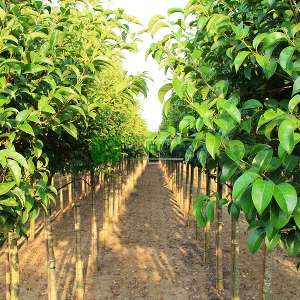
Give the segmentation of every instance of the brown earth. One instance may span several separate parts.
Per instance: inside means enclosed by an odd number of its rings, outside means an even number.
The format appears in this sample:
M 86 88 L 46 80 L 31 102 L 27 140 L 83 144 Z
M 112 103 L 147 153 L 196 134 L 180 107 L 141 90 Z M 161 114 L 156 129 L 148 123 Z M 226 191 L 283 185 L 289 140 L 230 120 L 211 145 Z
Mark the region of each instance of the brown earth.
M 83 201 L 82 206 L 82 247 L 86 282 L 85 291 L 87 300 L 140 299 L 166 300 L 211 299 L 230 299 L 230 219 L 224 212 L 224 265 L 225 291 L 219 296 L 213 287 L 215 278 L 214 239 L 214 229 L 211 234 L 210 262 L 208 267 L 203 265 L 203 235 L 201 231 L 199 240 L 195 240 L 194 229 L 186 227 L 173 195 L 168 188 L 167 183 L 158 164 L 149 164 L 145 171 L 137 183 L 134 191 L 126 202 L 126 207 L 119 221 L 112 225 L 106 249 L 101 249 L 101 271 L 94 273 L 89 272 L 88 261 L 90 253 L 91 201 Z M 42 300 L 47 299 L 47 285 L 46 254 L 43 236 L 42 232 L 34 241 L 24 245 L 20 251 L 21 291 L 21 299 L 30 300 Z M 57 259 L 57 278 L 59 299 L 74 299 L 74 245 L 73 216 L 71 211 L 54 221 L 55 254 Z M 288 258 L 281 249 L 275 251 L 273 255 L 272 294 L 271 299 L 280 300 L 293 300 L 300 299 L 300 277 L 295 268 L 295 260 Z M 241 249 L 241 299 L 258 299 L 258 292 L 261 273 L 261 253 L 254 255 L 249 254 L 245 246 L 247 224 L 243 221 L 240 229 Z M 0 299 L 4 299 L 5 291 L 5 264 L 3 255 L 0 259 Z M 102 200 L 100 191 L 97 195 L 97 208 L 99 224 L 102 224 Z

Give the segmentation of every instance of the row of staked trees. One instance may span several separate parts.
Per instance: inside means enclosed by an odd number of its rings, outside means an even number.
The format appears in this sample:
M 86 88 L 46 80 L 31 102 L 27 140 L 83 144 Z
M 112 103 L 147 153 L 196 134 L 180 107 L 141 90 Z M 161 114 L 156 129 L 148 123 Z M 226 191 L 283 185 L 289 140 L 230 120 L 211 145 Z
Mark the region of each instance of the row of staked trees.
M 129 30 L 132 23 L 139 23 L 136 19 L 126 15 L 123 10 L 110 10 L 94 4 L 90 1 L 40 1 L 0 0 L 0 171 L 0 238 L 1 244 L 7 240 L 10 254 L 11 280 L 14 284 L 10 292 L 11 299 L 18 299 L 19 294 L 18 281 L 18 259 L 17 242 L 20 237 L 28 234 L 28 224 L 42 214 L 46 214 L 46 226 L 49 222 L 49 212 L 55 203 L 57 192 L 53 185 L 53 175 L 71 173 L 74 179 L 79 179 L 79 172 L 96 172 L 100 167 L 102 171 L 126 157 L 133 157 L 143 153 L 143 145 L 146 133 L 145 125 L 139 114 L 139 106 L 136 99 L 139 94 L 147 95 L 146 74 L 129 76 L 122 66 L 123 51 L 136 51 L 137 36 Z
M 199 226 L 207 228 L 214 218 L 213 210 L 221 211 L 223 206 L 227 206 L 233 222 L 232 231 L 236 231 L 239 218 L 243 216 L 249 224 L 249 229 L 247 242 L 249 250 L 254 253 L 263 247 L 265 255 L 265 287 L 261 295 L 262 299 L 269 299 L 270 275 L 270 252 L 277 246 L 284 248 L 292 257 L 300 253 L 300 245 L 299 154 L 300 130 L 299 112 L 300 94 L 300 6 L 295 0 L 264 0 L 260 1 L 246 0 L 190 0 L 185 9 L 173 8 L 168 11 L 168 16 L 154 16 L 149 24 L 149 31 L 159 39 L 150 46 L 149 53 L 164 70 L 169 80 L 159 91 L 159 96 L 164 108 L 164 117 L 161 130 L 152 142 L 147 143 L 151 150 L 156 150 L 175 157 L 184 157 L 187 164 L 200 167 L 211 178 L 216 179 L 219 188 L 215 194 L 200 194 L 194 201 L 194 213 Z M 221 186 L 227 184 L 231 193 L 223 200 Z M 234 290 L 231 299 L 239 299 L 238 290 Z M 219 281 L 216 288 L 223 289 L 223 284 Z M 222 215 L 217 212 L 216 219 Z

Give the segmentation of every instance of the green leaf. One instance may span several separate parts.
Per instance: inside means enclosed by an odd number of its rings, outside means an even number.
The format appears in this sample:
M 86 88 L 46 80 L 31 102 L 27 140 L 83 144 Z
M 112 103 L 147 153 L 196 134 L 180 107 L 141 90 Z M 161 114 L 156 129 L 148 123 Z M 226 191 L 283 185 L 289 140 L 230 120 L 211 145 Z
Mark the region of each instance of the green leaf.
M 199 152 L 198 150 L 197 157 L 197 158 L 203 168 L 207 167 L 206 166 L 207 156 L 208 156 L 206 151 L 204 150 L 200 150 Z
M 261 67 L 267 79 L 269 79 L 273 76 L 276 71 L 277 67 L 277 61 L 274 59 L 267 56 L 264 56 L 259 54 L 255 54 L 255 57 L 257 62 Z
M 51 114 L 55 113 L 55 112 L 54 108 L 50 105 L 49 104 L 49 99 L 46 97 L 42 96 L 40 100 L 38 102 L 38 110 L 42 112 L 44 112 L 51 113 Z
M 273 249 L 277 246 L 280 241 L 280 234 L 276 233 L 278 234 L 275 234 L 275 235 L 270 241 L 267 237 L 265 241 L 266 241 L 266 245 L 267 249 L 269 252 L 273 251 Z
M 156 23 L 153 27 L 151 31 L 151 35 L 153 36 L 162 28 L 169 27 L 169 24 L 163 21 Z
M 300 102 L 300 95 L 297 95 L 293 97 L 289 102 L 288 108 L 290 112 L 294 112 L 293 111 L 295 108 Z
M 299 93 L 300 91 L 300 77 L 297 77 L 297 78 L 294 83 L 293 86 L 292 96 L 294 96 L 294 95 Z
M 293 212 L 297 204 L 297 193 L 295 189 L 291 184 L 287 183 L 282 183 L 278 185 L 277 185 L 274 190 L 274 197 L 280 208 L 287 214 L 291 215 Z
M 201 131 L 204 125 L 202 118 L 199 117 L 196 122 L 196 129 L 199 133 Z
M 258 34 L 254 39 L 253 42 L 253 46 L 255 49 L 256 51 L 257 49 L 260 44 L 264 39 L 266 37 L 267 33 L 260 33 L 262 34 Z
M 240 112 L 235 105 L 230 102 L 225 100 L 226 99 L 219 99 L 217 102 L 218 109 L 226 111 L 226 113 L 228 113 L 232 119 L 233 119 L 238 123 L 242 122 L 241 121 L 241 114 Z
M 270 181 L 266 181 L 260 178 L 259 178 L 254 181 L 252 188 L 252 200 L 256 209 L 261 216 L 270 203 L 272 199 L 274 188 L 274 183 Z
M 215 214 L 215 210 L 216 202 L 214 201 L 210 201 L 207 203 L 206 210 L 206 215 L 207 219 L 209 222 L 213 222 Z
M 226 161 L 222 167 L 222 172 L 220 178 L 221 183 L 226 183 L 229 179 L 233 178 L 232 177 L 235 173 L 238 168 L 238 166 L 235 162 L 231 161 Z
M 237 73 L 240 67 L 243 63 L 247 57 L 251 52 L 249 51 L 240 51 L 236 57 L 234 61 L 234 65 Z
M 264 45 L 264 48 L 267 49 L 272 47 L 279 43 L 281 41 L 283 41 L 287 39 L 287 37 L 284 33 L 280 32 L 270 32 L 272 33 L 267 33 L 267 34 L 263 41 Z
M 279 63 L 283 70 L 288 71 L 288 73 L 290 73 L 289 71 L 291 67 L 293 54 L 294 54 L 295 48 L 290 46 L 285 48 L 281 51 L 279 59 Z
M 19 186 L 21 178 L 21 169 L 19 165 L 15 160 L 9 159 L 6 161 L 8 162 L 8 166 L 10 169 L 14 177 L 15 183 L 16 181 L 17 186 Z
M 9 192 L 15 185 L 17 183 L 13 182 L 3 182 L 5 183 L 0 183 L 0 196 L 5 194 Z
M 26 133 L 31 134 L 29 135 L 35 136 L 35 134 L 33 130 L 33 129 L 29 123 L 25 122 L 19 126 L 19 129 Z
M 296 224 L 299 230 L 300 228 L 300 201 L 298 198 L 297 204 L 294 211 L 293 216 Z
M 278 230 L 279 230 L 285 226 L 289 221 L 291 216 L 287 214 L 279 208 L 277 204 L 275 203 L 276 204 L 271 204 L 270 215 L 270 222 L 273 227 Z
M 173 85 L 171 83 L 167 83 L 169 84 L 166 84 L 159 89 L 158 96 L 161 103 L 164 103 L 166 94 L 172 89 Z
M 259 129 L 264 125 L 275 119 L 277 119 L 282 118 L 285 114 L 282 110 L 278 109 L 276 110 L 272 109 L 268 109 L 260 118 L 258 122 L 257 129 L 257 133 Z
M 253 255 L 259 249 L 264 239 L 266 234 L 264 230 L 261 228 L 258 228 L 251 230 L 248 236 L 247 241 L 247 245 L 249 250 Z
M 1 205 L 5 206 L 16 207 L 18 206 L 18 203 L 15 198 L 7 198 L 9 199 L 0 200 L 0 207 Z
M 181 98 L 183 97 L 185 90 L 185 86 L 184 82 L 180 79 L 176 77 L 174 77 L 173 80 L 173 87 L 177 95 Z
M 179 124 L 179 128 L 180 132 L 184 132 L 195 127 L 195 123 L 196 121 L 194 117 L 190 115 L 188 115 L 184 117 Z
M 219 153 L 219 149 L 221 144 L 221 137 L 217 135 L 211 134 L 213 133 L 208 132 L 206 135 L 206 139 L 205 143 L 207 150 L 214 160 L 216 155 L 217 154 Z
M 280 144 L 288 154 L 291 154 L 293 151 L 295 146 L 294 133 L 295 129 L 298 127 L 297 120 L 293 119 L 289 119 L 285 120 L 280 124 L 278 133 Z
M 252 99 L 248 100 L 243 104 L 242 109 L 246 110 L 250 109 L 254 109 L 263 107 L 263 106 L 260 101 L 259 101 L 255 99 Z
M 258 152 L 258 153 L 253 160 L 252 164 L 256 169 L 257 167 L 258 172 L 262 172 L 266 170 L 268 167 L 272 159 L 273 154 L 273 150 L 271 149 L 266 149 L 268 150 L 263 150 Z
M 70 123 L 71 124 L 62 125 L 62 126 L 65 130 L 68 133 L 76 139 L 78 138 L 78 134 L 77 129 L 74 124 Z
M 232 194 L 233 199 L 236 201 L 238 201 L 242 196 L 246 190 L 259 176 L 258 174 L 251 171 L 247 171 L 243 173 L 234 183 Z
M 174 150 L 174 149 L 182 143 L 182 139 L 181 136 L 177 136 L 176 138 L 172 140 L 170 147 L 171 154 Z
M 245 153 L 245 147 L 243 143 L 241 141 L 237 140 L 233 140 L 229 141 L 228 146 L 226 146 L 225 151 L 226 155 L 231 159 L 237 163 L 240 164 L 240 160 L 244 157 Z

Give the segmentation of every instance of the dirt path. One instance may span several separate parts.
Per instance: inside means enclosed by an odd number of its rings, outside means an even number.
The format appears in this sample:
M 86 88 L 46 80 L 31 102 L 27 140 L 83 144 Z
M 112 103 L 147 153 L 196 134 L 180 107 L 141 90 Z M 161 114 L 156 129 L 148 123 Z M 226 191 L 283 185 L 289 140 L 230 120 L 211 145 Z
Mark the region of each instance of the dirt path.
M 82 230 L 82 254 L 84 265 L 86 300 L 184 300 L 197 299 L 206 300 L 230 299 L 230 219 L 224 208 L 223 253 L 223 261 L 225 290 L 223 294 L 218 296 L 214 288 L 215 282 L 214 225 L 211 232 L 210 258 L 209 267 L 203 265 L 203 232 L 201 231 L 199 240 L 195 240 L 194 229 L 185 226 L 179 209 L 158 164 L 149 164 L 138 181 L 132 194 L 126 201 L 126 207 L 118 222 L 110 225 L 111 229 L 106 249 L 101 249 L 102 266 L 100 271 L 95 273 L 88 272 L 88 263 L 90 254 L 91 218 L 91 204 L 90 199 L 81 202 Z M 47 300 L 47 280 L 46 255 L 43 232 L 32 242 L 24 245 L 20 251 L 21 300 Z M 54 226 L 55 253 L 57 261 L 57 274 L 58 300 L 74 300 L 74 276 L 75 272 L 74 255 L 74 229 L 73 214 L 70 210 L 66 215 L 55 220 Z M 271 300 L 295 300 L 300 299 L 300 276 L 295 267 L 296 260 L 288 257 L 283 250 L 277 249 L 273 254 L 273 265 L 271 293 Z M 241 300 L 257 300 L 260 283 L 261 265 L 261 252 L 251 255 L 246 248 L 247 224 L 241 220 L 240 225 L 240 246 Z M 0 299 L 5 300 L 5 268 L 4 255 L 0 259 Z M 103 203 L 101 189 L 96 196 L 99 231 L 102 229 Z
M 87 287 L 87 299 L 146 299 L 165 300 L 172 299 L 176 300 L 193 299 L 208 299 L 208 283 L 204 269 L 201 265 L 199 253 L 195 242 L 184 226 L 181 215 L 174 202 L 164 180 L 162 173 L 157 164 L 150 164 L 137 184 L 136 189 L 128 201 L 125 213 L 118 224 L 114 226 L 107 249 L 104 255 L 102 271 L 89 280 Z

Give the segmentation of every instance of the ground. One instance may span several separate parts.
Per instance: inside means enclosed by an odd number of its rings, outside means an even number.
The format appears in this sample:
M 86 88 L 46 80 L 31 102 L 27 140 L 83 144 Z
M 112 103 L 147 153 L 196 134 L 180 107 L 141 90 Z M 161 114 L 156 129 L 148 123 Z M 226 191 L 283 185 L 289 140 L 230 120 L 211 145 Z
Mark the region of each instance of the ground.
M 87 300 L 140 299 L 151 300 L 230 299 L 230 220 L 224 210 L 224 229 L 223 242 L 225 291 L 218 295 L 214 289 L 215 275 L 214 242 L 214 231 L 212 227 L 211 238 L 210 261 L 208 266 L 203 265 L 203 233 L 200 231 L 200 238 L 196 240 L 193 226 L 187 228 L 173 194 L 170 191 L 159 165 L 155 164 L 149 164 L 137 183 L 134 190 L 126 202 L 126 206 L 118 222 L 112 223 L 106 249 L 101 249 L 101 268 L 99 272 L 92 273 L 89 269 L 91 209 L 91 204 L 89 200 L 84 201 L 81 207 L 82 219 L 82 248 L 85 265 L 85 292 Z M 35 241 L 25 244 L 20 251 L 21 287 L 21 299 L 28 300 L 39 300 L 47 299 L 47 284 L 46 255 L 43 232 L 41 232 Z M 57 276 L 59 299 L 74 299 L 74 245 L 73 216 L 71 211 L 54 220 L 55 246 L 55 253 L 57 260 Z M 300 299 L 300 277 L 295 268 L 295 260 L 288 258 L 280 248 L 273 253 L 272 292 L 271 299 L 280 300 L 292 300 Z M 245 246 L 247 224 L 242 221 L 240 233 L 241 247 L 241 299 L 258 299 L 258 292 L 261 273 L 261 253 L 251 256 Z M 0 258 L 0 299 L 4 299 L 5 284 L 5 271 L 4 254 Z M 97 192 L 97 208 L 99 224 L 102 224 L 102 191 Z

